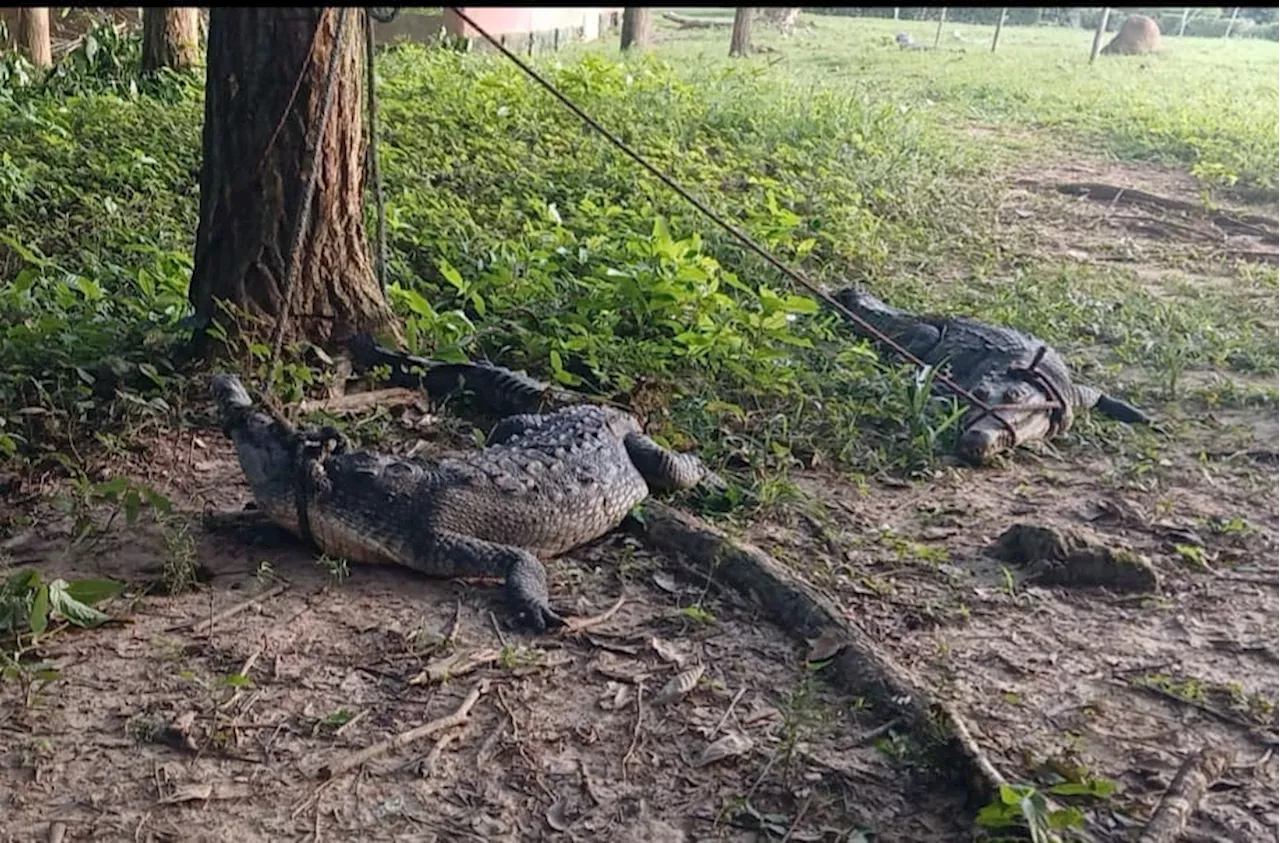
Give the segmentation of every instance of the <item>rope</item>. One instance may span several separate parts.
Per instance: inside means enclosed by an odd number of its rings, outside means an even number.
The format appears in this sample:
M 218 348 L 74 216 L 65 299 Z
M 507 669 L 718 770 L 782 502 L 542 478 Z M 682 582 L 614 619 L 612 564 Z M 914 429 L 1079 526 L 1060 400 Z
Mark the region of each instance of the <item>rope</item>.
M 822 290 L 797 271 L 789 267 L 732 224 L 690 193 L 673 179 L 630 148 L 627 144 L 590 116 L 532 68 L 476 23 L 461 7 L 448 7 L 525 73 L 611 143 L 753 252 L 834 310 L 903 357 L 923 368 L 929 367 L 922 360 Z M 978 399 L 969 391 L 940 371 L 935 374 L 935 379 L 989 415 L 1006 405 L 990 405 Z M 1013 433 L 1011 425 L 997 414 L 996 419 Z
M 379 161 L 378 145 L 379 137 L 377 118 L 378 110 L 374 61 L 375 57 L 374 20 L 379 18 L 370 11 L 366 16 L 366 63 L 368 98 L 368 165 L 374 193 L 377 216 L 375 263 L 376 275 L 384 295 L 386 290 L 387 245 L 386 240 L 385 203 Z
M 320 114 L 315 136 L 309 146 L 305 170 L 308 174 L 298 214 L 292 234 L 287 264 L 282 307 L 273 335 L 271 364 L 273 369 L 280 356 L 285 329 L 291 312 L 294 289 L 303 242 L 303 234 L 306 228 L 318 178 L 317 160 L 331 108 L 338 61 L 342 48 L 349 8 L 343 6 L 339 11 L 334 41 L 330 53 L 323 90 Z M 322 23 L 317 20 L 317 32 Z

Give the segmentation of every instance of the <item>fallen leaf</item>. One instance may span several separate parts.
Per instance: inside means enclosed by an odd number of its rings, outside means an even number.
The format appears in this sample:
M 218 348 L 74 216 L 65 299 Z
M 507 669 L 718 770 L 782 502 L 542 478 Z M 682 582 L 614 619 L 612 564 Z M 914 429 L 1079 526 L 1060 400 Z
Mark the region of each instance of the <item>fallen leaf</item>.
M 669 593 L 676 594 L 679 590 L 674 578 L 670 574 L 663 572 L 655 572 L 652 577 L 654 583 L 661 589 Z
M 688 654 L 681 652 L 680 649 L 673 644 L 653 636 L 650 640 L 650 645 L 660 658 L 667 662 L 674 664 L 678 667 L 683 668 L 690 658 Z
M 739 756 L 748 751 L 755 745 L 750 737 L 735 732 L 731 732 L 718 739 L 706 747 L 691 763 L 692 767 L 699 768 L 726 758 Z
M 654 705 L 664 705 L 679 699 L 693 689 L 705 671 L 705 667 L 701 664 L 681 672 L 668 681 L 654 699 Z

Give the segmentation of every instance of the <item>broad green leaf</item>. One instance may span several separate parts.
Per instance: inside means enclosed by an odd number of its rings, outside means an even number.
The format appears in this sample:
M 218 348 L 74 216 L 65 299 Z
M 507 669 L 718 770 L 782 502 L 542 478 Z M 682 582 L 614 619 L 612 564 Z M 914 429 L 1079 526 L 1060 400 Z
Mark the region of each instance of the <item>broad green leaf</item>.
M 81 602 L 70 596 L 66 590 L 68 585 L 62 578 L 50 583 L 48 590 L 48 598 L 51 608 L 68 621 L 80 627 L 95 627 L 110 619 L 108 615 Z
M 86 605 L 90 606 L 111 598 L 120 593 L 124 587 L 124 583 L 103 579 L 86 579 L 75 581 L 65 585 L 64 591 L 67 596 Z
M 50 609 L 50 585 L 41 585 L 37 590 L 31 608 L 28 621 L 31 632 L 38 636 L 46 630 L 48 622 Z

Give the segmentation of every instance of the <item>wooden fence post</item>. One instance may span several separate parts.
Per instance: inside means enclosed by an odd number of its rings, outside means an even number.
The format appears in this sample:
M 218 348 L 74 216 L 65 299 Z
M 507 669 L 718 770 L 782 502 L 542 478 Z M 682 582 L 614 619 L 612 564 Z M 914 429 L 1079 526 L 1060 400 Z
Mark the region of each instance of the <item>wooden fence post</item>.
M 940 7 L 940 13 L 939 20 L 935 36 L 934 50 L 938 48 L 940 41 L 941 33 L 946 19 L 947 7 Z
M 1003 23 L 1007 12 L 1007 7 L 1001 8 L 994 35 L 991 50 L 993 53 L 996 51 L 1002 28 Z
M 1091 66 L 1096 59 L 1099 53 L 1103 36 L 1105 34 L 1110 12 L 1110 7 L 1104 7 L 1102 11 L 1098 26 L 1093 41 L 1089 62 Z

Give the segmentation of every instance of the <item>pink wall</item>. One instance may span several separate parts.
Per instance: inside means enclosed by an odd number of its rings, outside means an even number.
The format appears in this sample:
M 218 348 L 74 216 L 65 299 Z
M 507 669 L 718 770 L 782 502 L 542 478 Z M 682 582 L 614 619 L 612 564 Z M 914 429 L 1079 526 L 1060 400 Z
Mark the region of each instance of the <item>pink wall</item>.
M 550 8 L 492 7 L 463 7 L 466 14 L 480 26 L 493 35 L 534 32 L 559 28 L 583 26 L 584 15 L 601 15 L 616 11 L 621 16 L 622 7 L 577 8 L 573 7 Z M 453 12 L 446 8 L 444 12 L 445 25 L 450 34 L 471 37 L 479 36 L 474 29 L 460 20 Z

